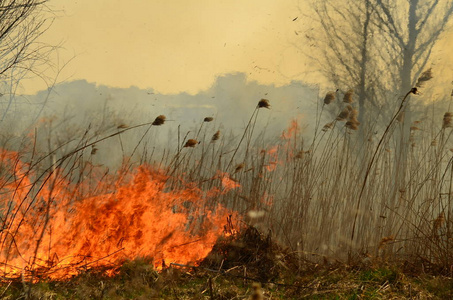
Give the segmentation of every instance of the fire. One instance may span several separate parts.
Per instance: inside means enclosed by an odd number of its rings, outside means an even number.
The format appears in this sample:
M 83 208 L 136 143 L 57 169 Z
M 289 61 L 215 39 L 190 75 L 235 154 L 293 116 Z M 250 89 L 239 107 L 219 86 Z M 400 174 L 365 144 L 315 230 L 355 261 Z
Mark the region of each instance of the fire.
M 286 140 L 290 139 L 294 136 L 300 132 L 300 128 L 296 119 L 292 119 L 287 129 L 282 132 L 281 137 L 281 138 Z
M 0 151 L 1 166 L 0 181 L 0 201 L 1 231 L 0 274 L 5 278 L 21 276 L 49 277 L 55 279 L 62 279 L 78 274 L 80 270 L 85 268 L 119 265 L 122 261 L 139 257 L 152 257 L 156 268 L 161 268 L 164 263 L 192 264 L 202 259 L 210 252 L 218 237 L 222 235 L 223 229 L 231 212 L 220 206 L 209 209 L 206 204 L 209 199 L 227 191 L 227 188 L 204 191 L 192 184 L 180 182 L 180 188 L 170 190 L 167 183 L 169 178 L 160 171 L 146 165 L 137 168 L 124 179 L 114 181 L 107 191 L 91 197 L 80 197 L 80 193 L 88 183 L 83 181 L 76 184 L 64 178 L 63 173 L 56 170 L 38 184 L 32 180 L 38 176 L 29 171 L 29 165 L 22 163 L 17 153 Z
M 242 187 L 241 186 L 241 185 L 230 177 L 227 173 L 222 172 L 218 171 L 217 174 L 217 175 L 221 180 L 223 188 L 227 191 L 233 189 Z
M 279 146 L 274 146 L 269 149 L 269 150 L 264 153 L 267 153 L 268 154 L 269 160 L 268 164 L 266 166 L 267 171 L 271 172 L 275 170 L 276 169 L 278 164 L 281 164 L 281 162 L 279 159 Z

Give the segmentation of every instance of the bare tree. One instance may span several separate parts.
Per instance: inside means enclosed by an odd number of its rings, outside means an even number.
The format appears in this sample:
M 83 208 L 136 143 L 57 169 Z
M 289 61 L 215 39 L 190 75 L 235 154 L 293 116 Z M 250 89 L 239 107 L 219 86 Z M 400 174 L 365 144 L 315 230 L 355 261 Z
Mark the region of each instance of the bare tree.
M 388 66 L 392 73 L 398 75 L 395 86 L 402 93 L 406 92 L 414 86 L 416 80 L 425 69 L 429 61 L 434 46 L 439 37 L 446 27 L 453 13 L 453 2 L 446 0 L 440 0 L 422 1 L 418 0 L 402 1 L 375 0 L 373 4 L 377 11 L 378 22 L 376 25 L 381 29 L 384 45 L 388 45 L 386 60 L 393 63 Z
M 410 142 L 410 129 L 412 125 L 412 107 L 411 102 L 416 99 L 410 99 L 412 89 L 421 75 L 426 78 L 431 76 L 430 72 L 424 73 L 429 67 L 433 47 L 446 28 L 453 14 L 453 2 L 449 0 L 401 0 L 397 1 L 387 0 L 337 0 L 313 1 L 313 7 L 320 31 L 313 30 L 314 34 L 308 36 L 309 42 L 316 45 L 320 52 L 313 56 L 320 64 L 327 78 L 340 88 L 355 88 L 358 93 L 361 120 L 377 120 L 377 113 L 388 117 L 393 115 L 396 108 L 404 113 L 404 118 L 398 118 L 399 122 L 392 122 L 396 148 L 393 157 L 394 161 L 391 175 L 393 184 L 388 198 L 382 200 L 385 205 L 398 213 L 402 206 L 398 204 L 399 191 L 404 191 L 407 181 Z M 392 234 L 396 224 L 387 222 L 384 230 Z M 351 237 L 351 245 L 354 239 L 355 220 Z M 357 210 L 360 209 L 360 198 L 357 203 Z M 406 94 L 407 101 L 401 101 Z M 380 109 L 386 106 L 386 111 Z
M 49 27 L 51 23 L 49 16 L 49 11 L 46 6 L 47 0 L 0 0 L 0 81 L 2 89 L 1 94 L 3 96 L 9 95 L 9 99 L 2 108 L 2 116 L 0 120 L 4 119 L 12 104 L 20 80 L 30 75 L 39 76 L 46 81 L 46 79 L 40 71 L 43 66 L 48 67 L 51 65 L 49 58 L 49 54 L 53 47 L 48 46 L 39 42 L 38 39 Z
M 359 121 L 365 120 L 368 114 L 376 120 L 376 112 L 382 113 L 381 107 L 389 105 L 391 109 L 398 105 L 393 97 L 387 95 L 404 95 L 411 89 L 422 72 L 427 69 L 433 47 L 446 27 L 453 12 L 453 2 L 446 0 L 432 0 L 422 1 L 418 0 L 404 1 L 378 0 L 362 0 L 358 1 L 346 0 L 337 1 L 329 0 L 313 1 L 312 6 L 316 16 L 314 20 L 320 26 L 306 35 L 309 42 L 317 47 L 317 51 L 311 51 L 313 58 L 317 61 L 328 79 L 339 88 L 354 88 L 357 92 L 360 111 Z M 406 123 L 410 125 L 410 110 L 406 109 Z M 319 33 L 316 29 L 321 29 Z
M 389 88 L 402 95 L 415 86 L 417 80 L 428 67 L 433 47 L 446 27 L 453 13 L 453 2 L 449 0 L 421 0 L 402 1 L 374 0 L 373 5 L 376 11 L 377 21 L 376 25 L 381 33 L 378 38 L 386 51 L 380 51 L 380 57 L 386 64 L 391 76 Z M 387 201 L 387 205 L 393 209 L 397 210 L 399 206 L 397 200 L 399 191 L 404 190 L 408 173 L 408 156 L 410 144 L 410 129 L 413 117 L 413 102 L 409 99 L 405 103 L 403 118 L 399 127 L 396 148 L 393 174 L 395 183 L 392 194 Z M 387 223 L 386 233 L 394 231 L 395 224 Z M 431 76 L 430 71 L 422 76 Z
M 315 13 L 315 23 L 318 23 L 321 30 L 313 30 L 311 34 L 306 35 L 311 44 L 316 46 L 317 50 L 314 55 L 310 55 L 320 66 L 327 79 L 342 90 L 353 89 L 357 95 L 359 110 L 359 120 L 363 127 L 367 112 L 379 112 L 384 104 L 381 99 L 386 99 L 380 95 L 381 77 L 379 73 L 381 67 L 380 62 L 374 59 L 378 54 L 378 48 L 374 39 L 376 29 L 374 25 L 377 21 L 374 7 L 369 0 L 357 1 L 348 0 L 340 1 L 325 0 L 313 2 L 312 6 Z

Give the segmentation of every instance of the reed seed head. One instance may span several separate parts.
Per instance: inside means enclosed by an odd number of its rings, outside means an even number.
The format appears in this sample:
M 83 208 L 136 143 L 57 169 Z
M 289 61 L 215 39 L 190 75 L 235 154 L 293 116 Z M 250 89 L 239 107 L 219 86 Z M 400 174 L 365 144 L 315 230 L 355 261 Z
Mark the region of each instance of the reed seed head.
M 358 110 L 354 108 L 353 109 L 350 105 L 346 108 L 349 110 L 349 118 L 345 125 L 348 128 L 354 130 L 358 130 L 358 125 L 359 127 L 360 123 L 357 119 L 358 115 Z
M 158 126 L 163 125 L 166 119 L 167 118 L 163 115 L 159 115 L 153 122 L 152 125 Z
M 234 173 L 236 173 L 243 169 L 245 165 L 244 163 L 241 163 L 237 165 L 235 169 Z
M 348 90 L 344 95 L 343 100 L 344 103 L 348 103 L 349 104 L 353 102 L 353 93 L 354 93 L 352 89 Z
M 330 123 L 325 124 L 322 129 L 322 131 L 326 132 L 327 131 L 332 128 L 334 124 L 332 123 L 334 122 L 330 122 Z
M 416 85 L 416 87 L 420 88 L 426 82 L 433 78 L 432 74 L 432 70 L 430 67 L 428 70 L 424 71 L 418 79 Z
M 258 103 L 258 108 L 265 108 L 270 109 L 270 105 L 269 100 L 265 99 L 261 99 Z
M 336 120 L 339 121 L 344 121 L 349 117 L 350 111 L 348 107 L 345 107 L 340 113 L 337 117 Z
M 212 141 L 215 141 L 219 139 L 220 137 L 220 131 L 218 130 L 212 137 Z
M 345 127 L 346 127 L 352 130 L 358 130 L 358 126 L 361 124 L 357 121 L 353 120 L 350 120 L 346 122 Z
M 327 93 L 324 99 L 324 104 L 328 105 L 328 104 L 332 103 L 335 99 L 335 92 L 332 91 Z
M 453 114 L 450 112 L 446 112 L 444 115 L 443 119 L 443 123 L 442 127 L 444 128 L 448 128 L 453 127 Z
M 188 139 L 184 146 L 185 147 L 195 147 L 199 142 L 197 140 L 193 139 Z
M 213 121 L 213 118 L 211 117 L 205 117 L 204 120 L 204 122 L 209 122 Z
M 91 155 L 93 155 L 97 153 L 98 149 L 98 147 L 97 149 L 95 145 L 92 145 Z
M 354 109 L 350 110 L 349 115 L 349 119 L 355 119 L 357 118 L 359 113 L 357 109 L 353 108 Z

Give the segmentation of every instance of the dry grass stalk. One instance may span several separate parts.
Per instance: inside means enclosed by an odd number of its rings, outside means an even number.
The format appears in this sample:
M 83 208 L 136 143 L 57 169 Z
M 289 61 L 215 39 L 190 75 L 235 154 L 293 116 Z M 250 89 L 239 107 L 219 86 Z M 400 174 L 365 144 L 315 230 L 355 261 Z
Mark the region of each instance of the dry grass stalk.
M 258 108 L 265 108 L 270 109 L 270 105 L 269 100 L 265 99 L 261 99 L 258 103 Z
M 351 89 L 349 90 L 344 94 L 343 101 L 344 103 L 348 103 L 349 104 L 353 102 L 353 98 L 352 100 L 353 94 L 353 90 Z
M 371 169 L 375 161 L 378 152 L 385 138 L 388 133 L 390 128 L 398 115 L 402 111 L 404 104 L 410 93 L 416 93 L 416 88 L 412 88 L 404 97 L 401 102 L 399 108 L 387 126 L 375 149 L 373 154 L 371 157 L 370 161 L 366 170 L 365 175 L 356 204 L 356 210 L 354 215 L 350 241 L 352 246 L 355 236 L 356 224 L 360 209 L 360 205 L 362 201 L 362 197 L 368 180 Z M 351 258 L 352 247 L 350 247 L 348 254 L 348 259 L 350 262 Z
M 213 117 L 205 117 L 204 120 L 204 122 L 209 122 L 213 121 Z
M 152 125 L 158 126 L 163 125 L 166 119 L 167 118 L 163 115 L 159 115 L 153 122 Z
M 449 128 L 453 127 L 453 122 L 452 124 L 453 118 L 453 114 L 450 112 L 446 112 L 444 115 L 443 119 L 443 123 L 442 128 Z
M 123 123 L 122 123 L 118 125 L 117 128 L 118 129 L 124 129 L 129 127 L 125 124 Z
M 402 111 L 397 115 L 396 120 L 401 123 L 404 121 L 404 111 Z
M 212 141 L 215 141 L 219 139 L 220 137 L 220 131 L 218 130 L 212 137 Z
M 193 139 L 188 139 L 184 146 L 185 147 L 195 147 L 199 142 L 197 140 Z
M 433 78 L 432 73 L 432 69 L 430 68 L 422 73 L 420 77 L 419 76 L 418 80 L 416 84 L 416 87 L 422 87 L 423 84 Z
M 335 92 L 332 91 L 327 93 L 324 99 L 324 104 L 328 105 L 328 104 L 332 103 L 335 99 Z

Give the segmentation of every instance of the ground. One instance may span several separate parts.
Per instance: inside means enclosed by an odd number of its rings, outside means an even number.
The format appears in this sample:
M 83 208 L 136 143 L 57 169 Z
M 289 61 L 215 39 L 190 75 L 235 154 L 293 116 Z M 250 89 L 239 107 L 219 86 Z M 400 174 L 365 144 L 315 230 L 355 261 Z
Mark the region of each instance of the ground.
M 1 289 L 1 299 L 24 299 L 28 293 L 31 299 L 250 299 L 254 291 L 253 286 L 258 280 L 247 275 L 245 268 L 237 268 L 228 272 L 218 272 L 201 268 L 169 268 L 160 272 L 156 272 L 153 267 L 141 259 L 123 264 L 116 276 L 108 277 L 99 272 L 93 270 L 82 274 L 66 281 L 43 281 L 30 285 L 19 280 L 11 282 L 3 282 Z M 285 277 L 261 283 L 259 288 L 266 299 L 453 299 L 453 278 L 423 274 L 416 275 L 404 273 L 391 267 L 373 268 L 358 270 L 338 267 L 332 269 L 323 267 L 310 274 L 286 273 Z M 245 276 L 236 275 L 243 273 Z
M 189 265 L 177 264 L 165 264 L 165 268 L 157 271 L 151 258 L 140 258 L 130 261 L 125 261 L 114 268 L 83 270 L 79 275 L 64 279 L 56 280 L 41 278 L 32 284 L 27 279 L 3 280 L 0 289 L 0 298 L 5 299 L 209 299 L 373 299 L 453 299 L 453 279 L 450 271 L 441 271 L 431 268 L 417 268 L 417 264 L 406 261 L 392 262 L 371 258 L 367 264 L 347 264 L 337 260 L 333 262 L 323 259 L 318 262 L 310 261 L 285 248 L 280 247 L 268 236 L 261 234 L 253 227 L 248 227 L 240 233 L 218 241 L 209 255 L 203 261 Z M 115 275 L 106 276 L 106 270 Z

